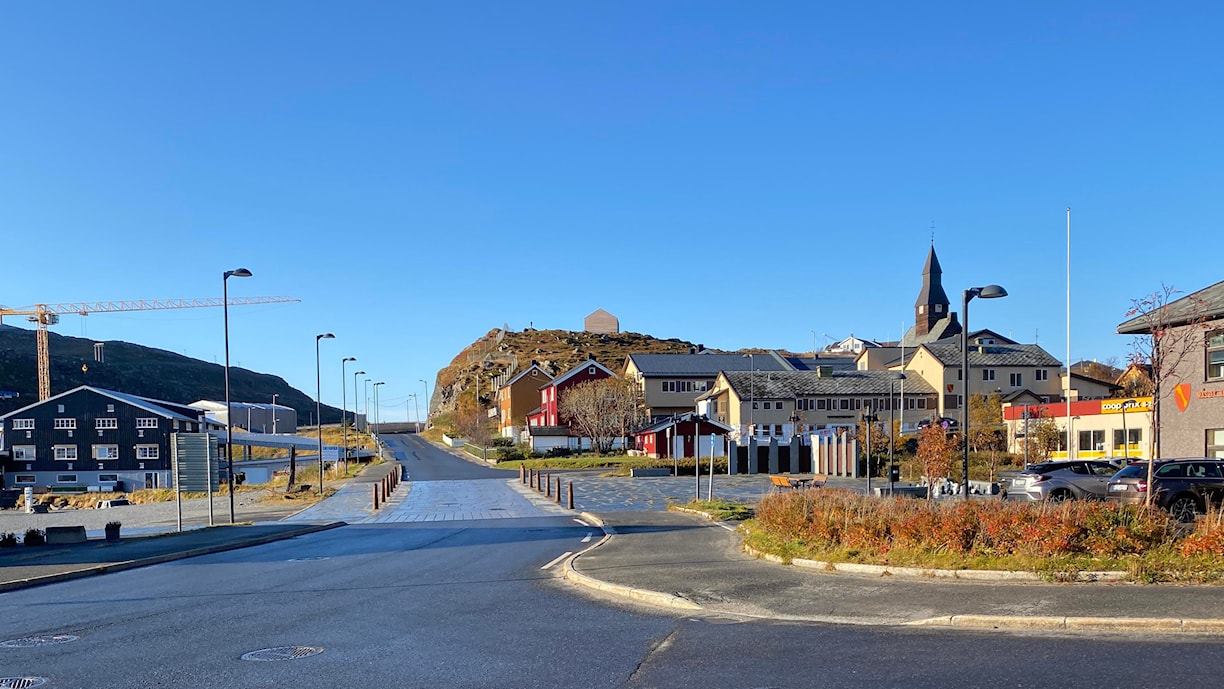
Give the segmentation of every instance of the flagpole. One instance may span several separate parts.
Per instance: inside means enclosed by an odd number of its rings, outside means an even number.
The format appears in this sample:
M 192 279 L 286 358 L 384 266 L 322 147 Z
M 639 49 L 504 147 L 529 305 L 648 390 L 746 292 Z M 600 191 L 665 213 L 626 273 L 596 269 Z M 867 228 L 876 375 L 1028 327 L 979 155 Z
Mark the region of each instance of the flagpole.
M 1070 395 L 1071 379 L 1071 249 L 1071 208 L 1067 206 L 1066 213 L 1067 260 L 1066 275 L 1066 372 L 1065 385 L 1067 444 L 1067 460 L 1072 459 L 1071 450 L 1072 446 L 1071 401 Z

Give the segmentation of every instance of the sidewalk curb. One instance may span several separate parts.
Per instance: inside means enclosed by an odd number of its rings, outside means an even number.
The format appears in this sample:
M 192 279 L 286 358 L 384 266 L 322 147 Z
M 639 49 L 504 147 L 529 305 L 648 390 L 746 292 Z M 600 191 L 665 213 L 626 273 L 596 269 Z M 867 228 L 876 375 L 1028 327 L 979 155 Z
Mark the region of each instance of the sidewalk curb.
M 88 567 L 72 571 L 0 583 L 0 593 L 81 578 L 94 575 L 128 570 L 188 558 L 265 544 L 344 526 L 346 522 L 333 522 L 325 524 L 314 524 L 281 533 L 222 543 L 133 560 Z
M 1224 618 L 1191 618 L 1185 619 L 1163 618 L 1037 616 L 955 615 L 946 617 L 937 617 L 903 623 L 903 626 L 926 626 L 983 629 L 1032 629 L 1130 633 L 1136 632 L 1183 633 L 1218 636 L 1224 634 Z
M 946 578 L 973 581 L 1057 584 L 1067 582 L 1051 582 L 1035 572 L 1015 571 L 929 569 L 924 568 L 832 562 L 794 558 L 788 563 L 798 568 L 861 575 L 884 576 L 902 576 L 914 578 Z M 1077 583 L 1125 583 L 1126 572 L 1116 571 L 1097 571 L 1093 572 L 1078 572 L 1073 580 Z M 769 562 L 786 565 L 787 561 L 782 557 L 757 550 L 746 544 L 742 544 L 743 551 L 752 556 Z
M 701 606 L 676 595 L 605 582 L 577 571 L 573 565 L 577 558 L 601 546 L 610 540 L 615 531 L 605 525 L 602 519 L 588 512 L 582 512 L 579 516 L 597 526 L 604 532 L 604 537 L 593 545 L 567 558 L 563 563 L 562 575 L 566 580 L 585 587 L 648 604 L 684 610 L 702 610 Z

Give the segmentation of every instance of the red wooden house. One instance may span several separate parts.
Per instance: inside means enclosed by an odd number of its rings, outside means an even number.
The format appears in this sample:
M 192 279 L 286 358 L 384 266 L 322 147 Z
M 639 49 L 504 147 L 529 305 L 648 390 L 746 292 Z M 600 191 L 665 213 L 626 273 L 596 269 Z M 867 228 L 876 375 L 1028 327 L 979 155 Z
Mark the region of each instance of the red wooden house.
M 563 426 L 569 424 L 559 415 L 559 403 L 566 390 L 578 384 L 611 377 L 618 377 L 612 371 L 593 359 L 589 359 L 540 387 L 540 407 L 528 414 L 527 419 L 529 427 L 548 426 Z
M 724 454 L 723 439 L 733 428 L 695 413 L 689 413 L 661 420 L 634 432 L 636 449 L 653 458 L 665 458 L 707 456 L 711 453 L 711 443 L 716 454 Z

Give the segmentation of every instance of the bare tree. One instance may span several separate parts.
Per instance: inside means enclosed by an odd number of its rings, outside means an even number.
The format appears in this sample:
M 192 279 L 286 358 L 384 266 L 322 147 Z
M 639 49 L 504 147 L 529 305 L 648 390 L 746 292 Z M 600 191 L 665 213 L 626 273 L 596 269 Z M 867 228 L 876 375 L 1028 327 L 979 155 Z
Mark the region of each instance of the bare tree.
M 477 445 L 487 446 L 490 436 L 488 417 L 483 412 L 483 407 L 479 402 L 475 395 L 469 396 L 462 396 L 456 406 L 455 421 L 458 431 L 467 439 Z
M 1149 443 L 1153 460 L 1159 458 L 1161 450 L 1159 440 L 1163 398 L 1171 395 L 1181 379 L 1182 368 L 1190 356 L 1200 354 L 1207 320 L 1208 305 L 1194 295 L 1179 299 L 1174 298 L 1180 292 L 1171 286 L 1162 283 L 1161 289 L 1139 299 L 1132 300 L 1132 307 L 1126 314 L 1139 328 L 1132 343 L 1131 362 L 1148 368 L 1153 390 L 1153 399 Z M 1148 461 L 1148 486 L 1152 485 L 1154 461 Z M 1147 495 L 1147 503 L 1151 504 L 1152 490 Z M 1135 333 L 1136 329 L 1130 328 L 1126 331 Z
M 580 437 L 589 438 L 594 449 L 602 454 L 611 450 L 615 438 L 626 436 L 640 418 L 640 389 L 633 381 L 617 378 L 607 378 L 577 384 L 565 391 L 558 403 L 559 416 Z
M 917 458 L 928 481 L 928 499 L 933 497 L 934 482 L 938 478 L 947 478 L 960 448 L 959 433 L 948 433 L 943 427 L 937 424 L 931 424 L 919 432 L 918 439 Z

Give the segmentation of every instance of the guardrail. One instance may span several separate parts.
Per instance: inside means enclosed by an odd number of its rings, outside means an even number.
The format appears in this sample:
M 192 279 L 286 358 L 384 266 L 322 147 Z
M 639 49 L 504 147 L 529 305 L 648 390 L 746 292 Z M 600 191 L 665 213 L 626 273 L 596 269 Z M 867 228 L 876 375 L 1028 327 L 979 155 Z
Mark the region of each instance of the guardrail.
M 465 442 L 462 447 L 463 450 L 470 455 L 483 461 L 487 461 L 488 457 L 488 448 L 477 445 L 470 442 Z

